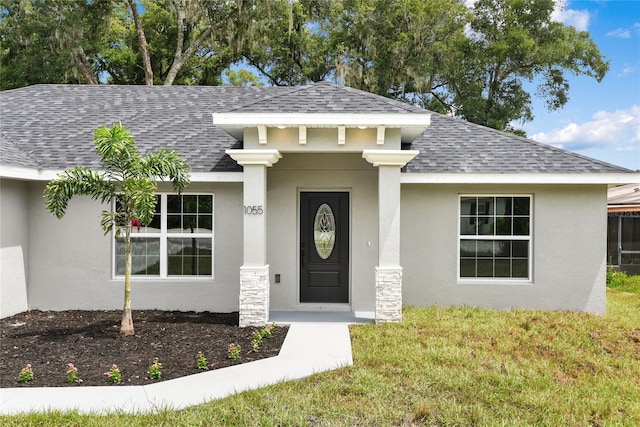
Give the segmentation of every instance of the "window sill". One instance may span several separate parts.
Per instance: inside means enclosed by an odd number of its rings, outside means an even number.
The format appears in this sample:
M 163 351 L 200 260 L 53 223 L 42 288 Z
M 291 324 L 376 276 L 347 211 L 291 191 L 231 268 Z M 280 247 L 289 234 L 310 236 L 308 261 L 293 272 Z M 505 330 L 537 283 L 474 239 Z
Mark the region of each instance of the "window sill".
M 457 285 L 505 285 L 509 286 L 518 285 L 525 285 L 529 286 L 534 285 L 533 281 L 529 279 L 509 279 L 487 278 L 479 278 L 465 279 L 457 278 Z
M 171 282 L 175 281 L 182 282 L 212 282 L 215 280 L 215 276 L 171 276 L 165 277 L 155 276 L 131 277 L 132 282 Z M 124 276 L 116 276 L 111 278 L 111 282 L 120 282 L 124 281 Z

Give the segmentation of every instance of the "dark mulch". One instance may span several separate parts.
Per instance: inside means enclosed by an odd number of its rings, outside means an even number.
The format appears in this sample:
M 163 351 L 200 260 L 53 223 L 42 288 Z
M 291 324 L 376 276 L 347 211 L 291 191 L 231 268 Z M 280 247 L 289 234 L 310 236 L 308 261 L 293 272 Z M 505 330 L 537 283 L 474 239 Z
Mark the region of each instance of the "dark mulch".
M 71 386 L 75 387 L 111 385 L 104 374 L 115 363 L 122 373 L 122 385 L 143 385 L 202 372 L 196 366 L 196 355 L 200 350 L 205 356 L 211 370 L 276 356 L 279 352 L 288 330 L 287 326 L 277 325 L 271 338 L 264 338 L 259 352 L 250 351 L 253 332 L 258 328 L 239 328 L 238 323 L 238 313 L 176 312 L 147 310 L 133 312 L 135 335 L 127 337 L 119 335 L 121 311 L 30 311 L 0 320 L 0 387 L 14 387 L 23 386 L 48 387 Z M 74 363 L 83 382 L 79 384 L 67 384 L 66 368 L 68 363 Z M 161 380 L 149 379 L 148 368 L 156 356 L 163 366 Z M 18 374 L 27 364 L 31 364 L 34 374 L 34 380 L 24 384 L 18 382 Z M 232 343 L 239 344 L 242 349 L 239 360 L 228 359 L 228 346 Z

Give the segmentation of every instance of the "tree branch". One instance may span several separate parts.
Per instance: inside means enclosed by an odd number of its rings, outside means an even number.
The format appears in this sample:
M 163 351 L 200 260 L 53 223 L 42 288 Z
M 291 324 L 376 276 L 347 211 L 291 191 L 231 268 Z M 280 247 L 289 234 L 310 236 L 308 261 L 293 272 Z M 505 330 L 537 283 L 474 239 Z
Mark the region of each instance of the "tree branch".
M 187 61 L 194 55 L 197 50 L 213 32 L 220 29 L 231 17 L 232 13 L 230 12 L 215 25 L 208 26 L 206 30 L 202 32 L 198 38 L 183 52 L 184 44 L 184 38 L 186 13 L 182 5 L 179 0 L 173 0 L 172 2 L 177 12 L 178 38 L 176 45 L 176 49 L 172 65 L 166 76 L 164 84 L 166 86 L 172 85 L 179 72 Z
M 193 42 L 185 52 L 178 55 L 177 51 L 171 68 L 168 73 L 164 83 L 164 85 L 172 85 L 178 73 L 182 67 L 193 55 L 196 51 L 202 44 L 206 38 L 210 36 L 213 31 L 213 27 L 209 27 L 201 34 L 195 42 Z
M 276 80 L 275 78 L 262 67 L 251 58 L 247 56 L 244 56 L 247 61 L 250 65 L 254 67 L 265 76 L 269 79 L 272 84 L 276 86 L 283 86 L 281 82 L 277 81 Z
M 76 65 L 80 71 L 83 75 L 87 84 L 98 84 L 97 78 L 93 71 L 91 65 L 86 58 L 86 55 L 81 45 L 73 50 L 73 59 Z
M 142 24 L 141 19 L 135 0 L 128 0 L 129 5 L 132 11 L 135 25 L 140 46 L 145 74 L 145 85 L 153 85 L 153 72 L 150 59 L 147 42 Z

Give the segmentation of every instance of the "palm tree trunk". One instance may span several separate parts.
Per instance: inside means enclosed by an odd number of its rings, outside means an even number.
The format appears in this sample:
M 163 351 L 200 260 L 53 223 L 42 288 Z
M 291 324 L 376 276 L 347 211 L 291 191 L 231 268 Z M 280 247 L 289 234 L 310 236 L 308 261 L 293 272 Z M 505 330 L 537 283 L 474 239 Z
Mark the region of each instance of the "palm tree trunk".
M 130 229 L 127 227 L 125 234 L 125 272 L 124 295 L 124 304 L 121 323 L 120 334 L 127 336 L 134 335 L 134 329 L 131 310 L 131 246 Z

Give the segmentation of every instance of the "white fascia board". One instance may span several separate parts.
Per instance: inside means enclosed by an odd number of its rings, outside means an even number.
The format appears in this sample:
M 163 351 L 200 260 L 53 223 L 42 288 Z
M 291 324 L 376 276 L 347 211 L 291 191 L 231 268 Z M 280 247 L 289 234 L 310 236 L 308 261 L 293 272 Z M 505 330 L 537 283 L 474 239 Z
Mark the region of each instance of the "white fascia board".
M 5 178 L 21 180 L 36 181 L 48 181 L 57 177 L 58 174 L 63 172 L 63 170 L 55 170 L 35 169 L 22 167 L 1 165 L 0 168 L 0 178 Z
M 617 184 L 640 183 L 640 174 L 634 173 L 576 173 L 572 174 L 568 173 L 526 173 L 502 174 L 460 173 L 403 173 L 401 176 L 401 183 L 449 184 L 595 184 Z
M 190 172 L 190 182 L 204 182 L 208 183 L 225 182 L 243 182 L 243 172 Z
M 12 166 L 6 166 L 2 165 L 0 168 L 0 178 L 4 178 L 31 181 L 49 181 L 58 177 L 65 170 L 53 170 L 35 169 Z M 243 172 L 190 172 L 190 182 L 243 182 Z
M 229 127 L 234 128 L 255 127 L 259 125 L 270 127 L 296 127 L 303 126 L 320 128 L 325 127 L 333 128 L 338 126 L 353 127 L 363 126 L 372 127 L 384 126 L 391 128 L 405 128 L 410 127 L 426 129 L 430 124 L 431 114 L 369 114 L 325 113 L 321 114 L 311 113 L 212 113 L 214 125 L 222 128 Z

